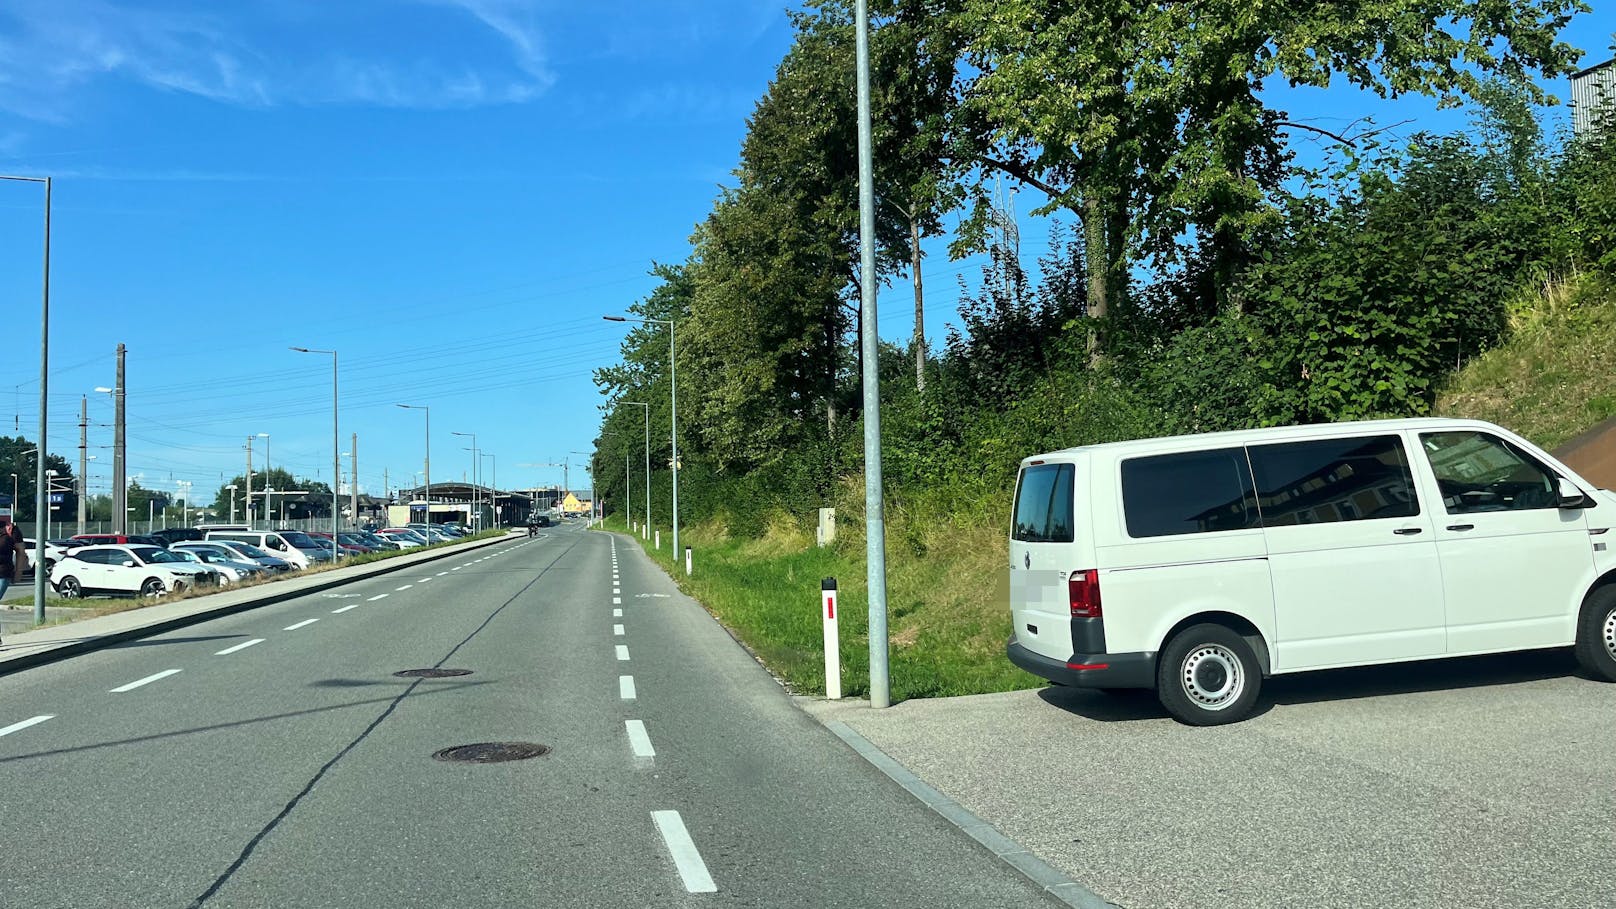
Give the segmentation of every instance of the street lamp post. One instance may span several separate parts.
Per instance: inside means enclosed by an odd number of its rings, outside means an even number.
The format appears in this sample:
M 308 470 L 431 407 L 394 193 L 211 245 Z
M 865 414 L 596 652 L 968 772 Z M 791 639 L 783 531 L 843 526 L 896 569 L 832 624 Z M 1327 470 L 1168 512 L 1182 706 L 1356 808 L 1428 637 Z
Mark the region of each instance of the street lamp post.
M 645 488 L 645 511 L 643 517 L 645 523 L 649 524 L 651 498 L 650 481 L 651 483 L 649 452 L 649 403 L 642 402 L 624 401 L 623 403 L 644 408 L 645 428 L 644 456 Z M 641 537 L 648 537 L 649 532 L 647 529 Z
M 424 474 L 425 482 L 425 512 L 424 523 L 430 527 L 431 488 L 430 475 L 430 413 L 429 406 L 419 405 L 397 404 L 400 408 L 422 410 L 425 416 L 425 470 Z
M 500 527 L 499 496 L 497 486 L 497 458 L 495 454 L 482 452 L 479 455 L 479 467 L 481 458 L 487 457 L 492 461 L 490 489 L 492 497 L 492 515 L 495 528 Z
M 235 519 L 235 493 L 238 487 L 234 484 L 225 487 L 229 493 L 229 523 L 234 525 Z
M 48 422 L 50 259 L 52 178 L 0 175 L 0 180 L 44 184 L 43 272 L 41 314 L 40 386 L 36 470 L 36 524 L 46 518 L 48 503 L 46 461 Z M 34 581 L 34 622 L 41 625 L 45 619 L 46 572 L 36 569 Z M 46 532 L 36 532 L 36 546 L 34 565 L 45 565 Z
M 339 480 L 341 475 L 339 430 L 338 425 L 338 355 L 336 350 L 324 350 L 293 347 L 293 351 L 318 354 L 329 354 L 332 358 L 333 400 L 333 476 L 331 485 L 332 499 L 332 527 L 331 531 L 334 545 L 333 562 L 341 561 L 340 546 L 335 545 L 339 531 L 340 513 L 338 498 Z
M 475 523 L 480 530 L 482 513 L 478 506 L 480 500 L 478 494 L 478 487 L 480 483 L 480 462 L 475 433 L 451 431 L 451 435 L 471 438 L 472 444 L 470 450 L 473 456 L 474 463 L 472 475 L 473 493 L 472 508 L 476 515 Z
M 646 324 L 662 324 L 668 326 L 670 349 L 670 421 L 672 488 L 672 529 L 674 553 L 679 553 L 678 481 L 679 461 L 677 442 L 677 400 L 676 359 L 673 320 L 634 318 L 619 316 L 603 316 L 605 320 L 617 322 L 638 322 Z
M 274 527 L 273 497 L 273 487 L 271 449 L 271 433 L 257 433 L 255 437 L 265 439 L 265 448 L 264 467 L 265 485 L 264 494 L 265 498 L 264 515 L 268 526 Z M 284 526 L 284 519 L 281 525 Z

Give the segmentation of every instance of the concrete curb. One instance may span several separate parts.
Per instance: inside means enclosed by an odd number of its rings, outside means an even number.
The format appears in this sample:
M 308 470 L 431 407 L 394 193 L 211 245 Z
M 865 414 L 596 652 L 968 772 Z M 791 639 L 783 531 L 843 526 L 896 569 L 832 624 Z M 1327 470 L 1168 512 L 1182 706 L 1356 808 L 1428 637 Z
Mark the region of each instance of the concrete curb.
M 1004 836 L 976 815 L 927 784 L 901 764 L 886 754 L 843 721 L 833 720 L 824 723 L 825 727 L 872 765 L 1012 868 L 1061 902 L 1076 909 L 1117 909 L 1112 904 L 1036 856 L 1024 847 Z
M 316 575 L 299 584 L 297 579 L 289 579 L 292 589 L 281 589 L 282 583 L 266 584 L 263 595 L 224 605 L 206 606 L 207 596 L 191 600 L 201 606 L 196 611 L 155 620 L 149 623 L 87 637 L 65 639 L 58 645 L 26 653 L 10 655 L 0 652 L 0 676 L 54 662 L 128 641 L 135 640 L 334 588 L 360 580 L 410 568 L 508 542 L 528 539 L 525 535 L 510 534 L 503 537 L 450 546 L 437 550 L 388 559 L 347 569 L 338 569 Z M 10 640 L 16 640 L 24 635 L 12 635 Z M 19 641 L 20 646 L 27 646 L 29 642 Z

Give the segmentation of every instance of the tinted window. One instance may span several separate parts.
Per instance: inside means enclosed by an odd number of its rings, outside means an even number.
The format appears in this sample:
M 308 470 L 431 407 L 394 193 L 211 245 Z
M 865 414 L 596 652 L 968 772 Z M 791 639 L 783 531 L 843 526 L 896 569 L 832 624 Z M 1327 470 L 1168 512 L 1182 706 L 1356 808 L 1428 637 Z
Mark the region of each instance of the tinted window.
M 1557 475 L 1515 446 L 1490 434 L 1473 431 L 1422 434 L 1421 438 L 1441 490 L 1446 510 L 1451 514 L 1553 508 L 1558 506 Z
M 1023 470 L 1019 481 L 1014 514 L 1013 539 L 1026 542 L 1072 542 L 1074 538 L 1073 504 L 1074 464 L 1045 464 L 1032 466 Z
M 280 537 L 295 548 L 304 549 L 320 549 L 319 543 L 308 535 L 297 531 L 279 531 Z
M 113 554 L 107 551 L 97 550 L 86 551 L 84 550 L 80 550 L 69 553 L 69 557 L 91 564 L 110 564 L 109 556 Z
M 216 532 L 209 535 L 211 539 L 217 539 L 245 543 L 252 539 L 256 539 L 256 537 L 250 538 L 239 534 L 221 533 Z
M 1121 469 L 1126 526 L 1130 536 L 1137 538 L 1245 529 L 1258 526 L 1258 514 L 1253 496 L 1251 480 L 1243 449 L 1234 448 L 1135 458 L 1124 461 Z
M 1249 455 L 1256 480 L 1264 527 L 1374 519 L 1408 517 L 1420 513 L 1402 440 L 1397 435 L 1318 440 L 1249 447 Z

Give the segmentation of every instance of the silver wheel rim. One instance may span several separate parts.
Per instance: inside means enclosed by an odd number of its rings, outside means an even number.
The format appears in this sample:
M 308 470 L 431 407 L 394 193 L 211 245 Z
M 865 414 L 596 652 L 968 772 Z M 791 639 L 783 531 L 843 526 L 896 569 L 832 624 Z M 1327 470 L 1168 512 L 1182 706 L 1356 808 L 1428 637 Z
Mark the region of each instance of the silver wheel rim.
M 59 591 L 64 598 L 71 599 L 78 598 L 80 589 L 76 581 L 70 578 L 65 580 L 59 588 Z
M 1613 609 L 1606 614 L 1601 633 L 1602 640 L 1607 653 L 1612 659 L 1616 659 L 1616 609 Z
M 161 581 L 154 580 L 144 585 L 142 589 L 142 594 L 146 596 L 159 596 L 165 591 Z
M 1216 644 L 1204 644 L 1192 650 L 1184 659 L 1179 676 L 1184 693 L 1199 707 L 1212 712 L 1226 709 L 1239 698 L 1245 687 L 1244 667 L 1238 657 L 1226 647 Z

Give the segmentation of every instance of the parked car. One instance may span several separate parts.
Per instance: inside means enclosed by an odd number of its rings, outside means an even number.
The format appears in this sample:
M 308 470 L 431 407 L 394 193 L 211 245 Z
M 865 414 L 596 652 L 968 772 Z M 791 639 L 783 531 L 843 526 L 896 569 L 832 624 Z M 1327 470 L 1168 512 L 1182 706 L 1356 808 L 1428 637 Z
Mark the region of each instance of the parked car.
M 533 516 L 533 522 L 536 527 L 552 527 L 554 523 L 550 515 L 546 513 L 538 513 Z
M 296 566 L 291 562 L 272 555 L 257 547 L 246 543 L 223 539 L 206 540 L 210 544 L 224 547 L 232 552 L 237 553 L 242 560 L 251 561 L 264 567 L 273 573 L 284 573 L 295 570 Z
M 400 528 L 386 528 L 376 532 L 377 536 L 394 543 L 404 549 L 420 547 L 426 545 L 425 540 L 413 532 Z
M 1154 688 L 1164 707 L 1182 722 L 1204 726 L 1232 722 L 1250 713 L 1266 676 L 1311 670 L 1571 645 L 1590 676 L 1616 682 L 1616 556 L 1604 537 L 1616 518 L 1616 494 L 1596 488 L 1542 450 L 1505 429 L 1476 420 L 1418 419 L 1289 427 L 1095 445 L 1034 456 L 1020 464 L 1008 550 L 1013 635 L 1007 653 L 1018 666 L 1059 684 L 1103 688 Z
M 96 545 L 77 546 L 56 563 L 49 579 L 61 597 L 71 599 L 93 594 L 156 596 L 193 587 L 216 586 L 219 582 L 219 573 L 209 566 L 191 561 L 162 547 L 146 545 Z
M 263 577 L 268 570 L 259 564 L 239 560 L 239 556 L 231 558 L 234 554 L 219 544 L 215 544 L 181 541 L 170 547 L 169 551 L 186 559 L 207 565 L 219 573 L 221 585 L 231 585 L 240 581 Z
M 277 531 L 283 540 L 309 558 L 311 562 L 325 562 L 333 560 L 330 548 L 321 545 L 317 539 L 302 531 L 290 529 L 282 529 Z
M 79 541 L 81 545 L 145 545 L 163 548 L 167 547 L 167 541 L 159 537 L 150 535 L 109 534 L 97 533 L 74 534 L 70 539 Z
M 413 522 L 405 526 L 421 535 L 429 543 L 441 542 L 455 539 L 452 535 L 443 530 L 440 525 Z
M 45 574 L 49 576 L 54 565 L 64 554 L 72 549 L 85 544 L 80 541 L 68 540 L 57 541 L 45 540 L 44 556 Z M 24 542 L 27 552 L 27 556 L 31 563 L 35 560 L 37 543 L 35 539 L 25 537 Z
M 369 547 L 352 543 L 342 539 L 343 535 L 339 534 L 338 539 L 341 550 L 344 556 L 365 554 L 374 550 Z M 322 548 L 329 552 L 331 548 L 327 545 L 332 539 L 332 534 L 323 532 L 310 532 L 309 535 L 322 545 Z
M 165 545 L 171 545 L 176 542 L 183 541 L 199 541 L 205 539 L 205 533 L 202 529 L 193 527 L 174 527 L 152 531 L 149 536 L 162 540 Z
M 380 538 L 371 533 L 358 531 L 346 531 L 338 533 L 338 538 L 347 545 L 351 545 L 375 552 L 392 550 L 397 548 L 395 544 Z
M 295 567 L 302 570 L 314 562 L 308 554 L 295 547 L 276 531 L 257 531 L 240 528 L 205 528 L 207 541 L 222 541 L 248 544 L 291 563 Z

